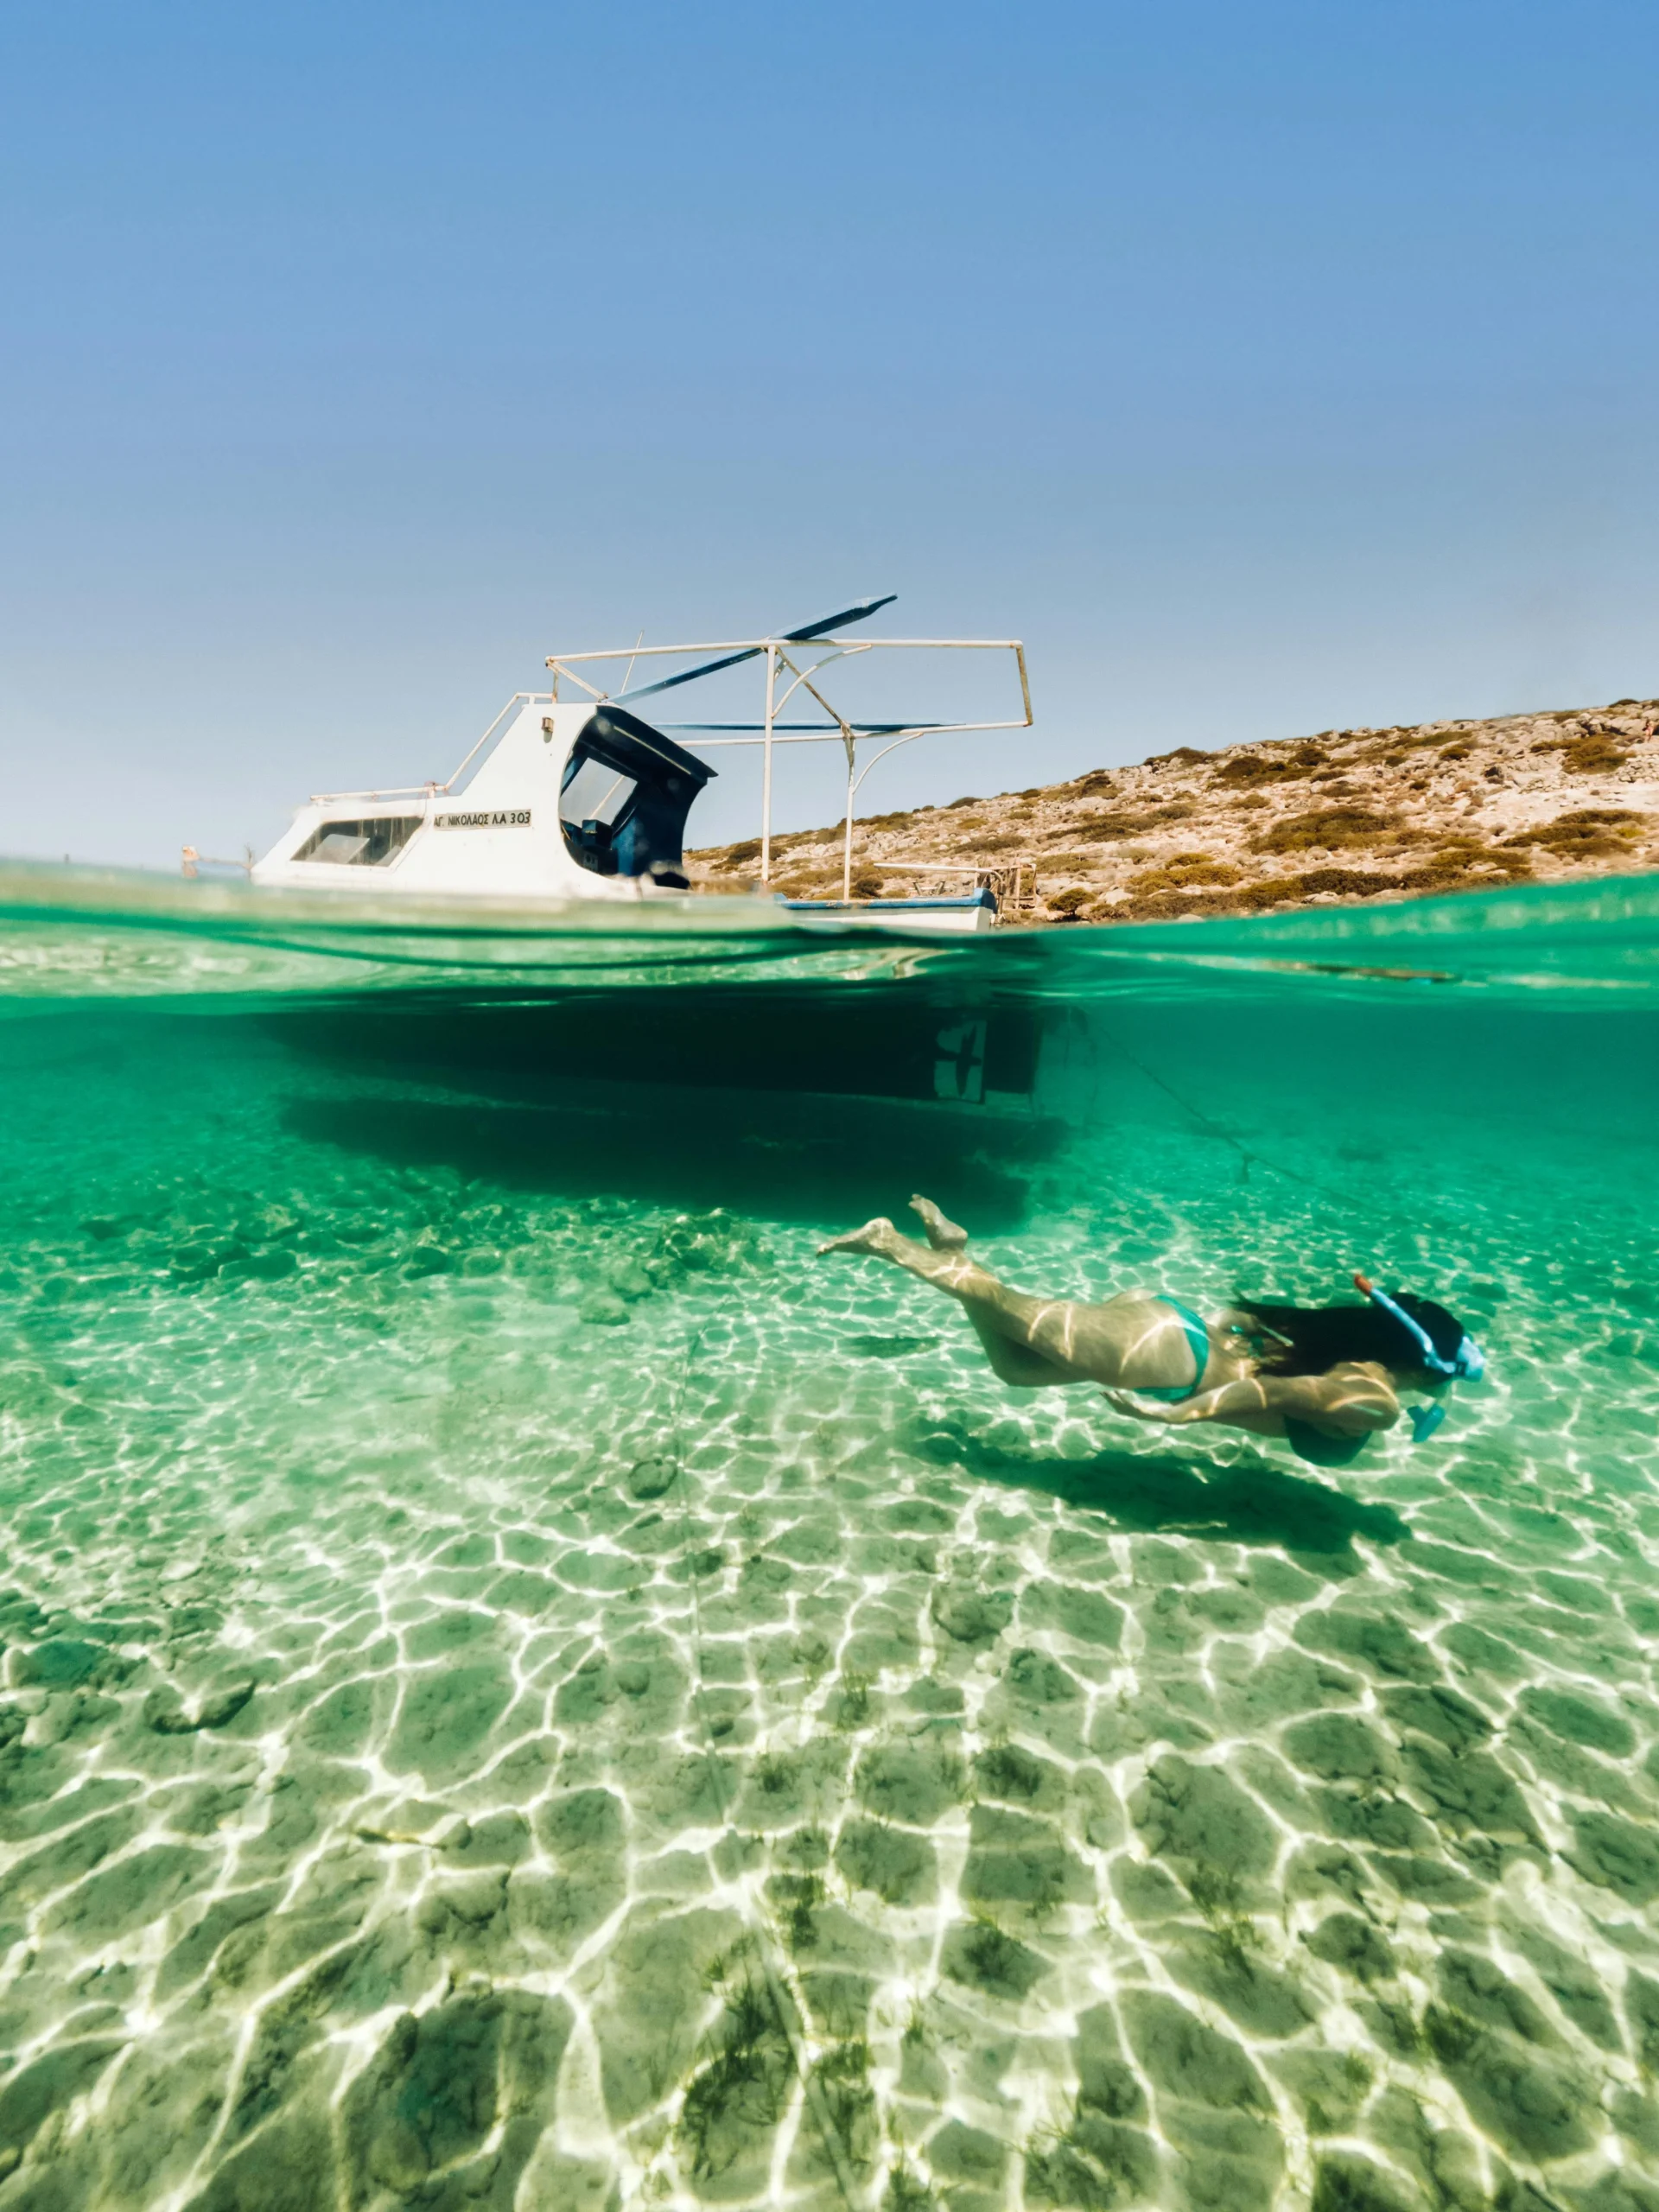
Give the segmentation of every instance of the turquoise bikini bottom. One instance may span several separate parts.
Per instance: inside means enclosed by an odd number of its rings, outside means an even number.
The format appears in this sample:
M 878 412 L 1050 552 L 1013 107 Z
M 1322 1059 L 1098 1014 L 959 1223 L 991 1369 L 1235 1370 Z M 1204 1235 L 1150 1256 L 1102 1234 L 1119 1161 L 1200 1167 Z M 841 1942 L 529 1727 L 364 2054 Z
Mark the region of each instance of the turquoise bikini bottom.
M 1156 1302 L 1163 1303 L 1173 1311 L 1180 1320 L 1195 1358 L 1195 1376 L 1190 1383 L 1178 1386 L 1141 1389 L 1135 1395 L 1168 1403 L 1179 1403 L 1198 1394 L 1210 1356 L 1210 1340 L 1206 1323 L 1194 1313 L 1174 1298 L 1161 1296 Z

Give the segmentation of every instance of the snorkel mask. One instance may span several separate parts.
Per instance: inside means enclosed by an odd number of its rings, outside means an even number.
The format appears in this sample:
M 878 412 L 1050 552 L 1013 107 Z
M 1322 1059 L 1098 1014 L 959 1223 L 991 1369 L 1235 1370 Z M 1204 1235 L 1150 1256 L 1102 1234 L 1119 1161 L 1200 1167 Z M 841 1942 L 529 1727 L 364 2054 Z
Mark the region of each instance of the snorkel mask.
M 1484 1355 L 1472 1338 L 1465 1332 L 1450 1362 L 1440 1354 L 1426 1330 L 1391 1295 L 1375 1286 L 1363 1273 L 1356 1271 L 1352 1279 L 1357 1288 L 1373 1303 L 1385 1311 L 1406 1329 L 1420 1348 L 1422 1365 L 1432 1374 L 1448 1379 L 1478 1380 L 1484 1374 Z M 1408 1409 L 1414 1442 L 1422 1442 L 1434 1433 L 1445 1418 L 1445 1408 L 1439 1404 Z

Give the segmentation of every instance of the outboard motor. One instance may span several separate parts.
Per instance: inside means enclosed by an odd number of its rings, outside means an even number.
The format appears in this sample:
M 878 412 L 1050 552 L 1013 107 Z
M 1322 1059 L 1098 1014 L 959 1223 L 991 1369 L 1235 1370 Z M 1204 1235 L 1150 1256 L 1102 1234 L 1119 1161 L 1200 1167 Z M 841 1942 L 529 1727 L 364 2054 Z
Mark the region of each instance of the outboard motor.
M 561 780 L 560 817 L 565 846 L 582 867 L 598 874 L 648 878 L 666 888 L 688 888 L 682 869 L 683 827 L 692 802 L 716 772 L 639 718 L 609 702 L 598 707 L 574 743 Z

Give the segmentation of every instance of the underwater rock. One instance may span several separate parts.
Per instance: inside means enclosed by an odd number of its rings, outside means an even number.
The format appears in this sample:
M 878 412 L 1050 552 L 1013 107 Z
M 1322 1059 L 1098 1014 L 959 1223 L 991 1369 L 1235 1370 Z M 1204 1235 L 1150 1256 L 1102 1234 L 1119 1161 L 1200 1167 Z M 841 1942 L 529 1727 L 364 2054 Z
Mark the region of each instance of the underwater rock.
M 144 1724 L 157 1734 L 182 1735 L 225 1726 L 242 1711 L 255 1694 L 255 1681 L 246 1679 L 204 1694 L 193 1715 L 171 1685 L 158 1688 L 148 1695 L 143 1708 Z
M 533 1844 L 526 1816 L 514 1809 L 505 1809 L 472 1821 L 464 1821 L 443 1840 L 443 1855 L 457 1865 L 470 1867 L 516 1866 L 529 1854 Z
M 282 1900 L 285 1885 L 277 1881 L 213 1898 L 195 1924 L 176 1941 L 162 1962 L 155 1987 L 158 2002 L 207 1974 L 221 1945 L 240 1928 L 264 1918 Z
M 677 1469 L 677 1461 L 667 1453 L 655 1453 L 634 1463 L 626 1478 L 626 1487 L 632 1497 L 642 1501 L 652 1500 L 665 1495 L 673 1484 Z
M 535 1828 L 540 1840 L 548 1851 L 563 1860 L 592 1851 L 612 1858 L 623 1848 L 626 1833 L 623 1806 L 614 1793 L 603 1788 L 591 1788 L 547 1800 L 535 1810 Z

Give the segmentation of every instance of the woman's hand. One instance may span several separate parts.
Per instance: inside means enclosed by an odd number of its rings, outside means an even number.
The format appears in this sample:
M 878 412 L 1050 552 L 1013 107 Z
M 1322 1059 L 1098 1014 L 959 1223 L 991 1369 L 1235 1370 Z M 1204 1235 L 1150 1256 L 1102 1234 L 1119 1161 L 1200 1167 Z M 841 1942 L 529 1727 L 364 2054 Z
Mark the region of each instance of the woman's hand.
M 1142 1403 L 1134 1393 L 1127 1390 L 1107 1389 L 1103 1395 L 1113 1409 L 1126 1416 L 1141 1420 L 1167 1421 L 1176 1409 L 1168 1406 Z
M 1189 1408 L 1204 1402 L 1191 1399 L 1179 1404 L 1143 1399 L 1133 1391 L 1108 1389 L 1103 1394 L 1113 1408 L 1128 1417 L 1168 1425 L 1179 1424 L 1207 1417 L 1205 1412 L 1195 1413 Z
M 1260 1379 L 1249 1376 L 1224 1383 L 1175 1403 L 1144 1398 L 1132 1390 L 1106 1389 L 1104 1395 L 1113 1408 L 1127 1416 L 1166 1425 L 1185 1425 L 1209 1421 L 1232 1421 L 1261 1414 L 1267 1398 Z

